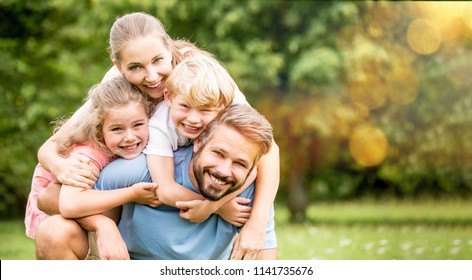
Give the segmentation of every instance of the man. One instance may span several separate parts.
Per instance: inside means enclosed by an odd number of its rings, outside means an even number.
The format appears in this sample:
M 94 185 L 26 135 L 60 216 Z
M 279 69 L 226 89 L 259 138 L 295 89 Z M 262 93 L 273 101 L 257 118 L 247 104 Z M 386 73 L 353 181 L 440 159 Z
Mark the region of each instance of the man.
M 244 183 L 262 155 L 270 151 L 272 140 L 272 128 L 266 119 L 248 105 L 232 105 L 223 111 L 207 128 L 195 142 L 193 146 L 184 147 L 174 152 L 175 176 L 176 182 L 212 200 L 217 200 L 229 193 L 238 190 Z M 239 230 L 216 215 L 212 215 L 206 220 L 200 223 L 192 223 L 179 217 L 179 209 L 164 205 L 155 208 L 133 203 L 123 205 L 119 229 L 132 259 L 228 259 L 231 253 L 232 241 Z M 95 188 L 105 190 L 129 185 L 138 182 L 151 180 L 145 164 L 145 156 L 137 158 L 132 162 L 127 161 L 126 172 L 123 172 L 122 161 L 118 160 L 111 163 L 100 175 Z M 111 258 L 120 257 L 122 246 L 118 246 L 119 252 L 109 253 L 107 248 L 114 247 L 102 245 L 106 242 L 105 231 L 110 239 L 117 240 L 116 234 L 111 227 L 112 223 L 103 214 L 78 220 L 85 229 L 97 232 L 98 244 L 102 258 L 104 254 Z M 276 241 L 272 211 L 266 233 L 266 239 L 263 250 L 259 253 L 258 258 L 276 258 Z M 49 249 L 61 230 L 57 228 L 49 234 L 44 232 L 36 238 L 39 258 L 51 256 Z M 254 185 L 250 185 L 240 196 L 252 199 L 254 195 Z M 70 233 L 62 232 L 66 240 Z M 117 214 L 110 215 L 116 220 Z

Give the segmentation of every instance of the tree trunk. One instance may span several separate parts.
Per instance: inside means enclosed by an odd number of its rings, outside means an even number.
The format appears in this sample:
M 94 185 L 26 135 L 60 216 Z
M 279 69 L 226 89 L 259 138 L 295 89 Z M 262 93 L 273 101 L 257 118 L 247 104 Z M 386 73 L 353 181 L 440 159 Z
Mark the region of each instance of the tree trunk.
M 290 221 L 294 223 L 298 222 L 302 222 L 306 220 L 306 211 L 308 204 L 308 195 L 306 185 L 306 178 L 304 173 L 301 168 L 294 166 L 290 173 L 289 184 L 288 188 L 289 190 L 287 195 L 288 199 L 288 205 L 290 213 Z

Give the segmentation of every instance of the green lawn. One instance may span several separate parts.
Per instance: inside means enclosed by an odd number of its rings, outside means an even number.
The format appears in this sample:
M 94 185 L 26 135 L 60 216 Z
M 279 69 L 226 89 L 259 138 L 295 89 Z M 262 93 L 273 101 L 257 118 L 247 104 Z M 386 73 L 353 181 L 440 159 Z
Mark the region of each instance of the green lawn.
M 276 229 L 279 247 L 278 251 L 279 259 L 288 260 L 387 260 L 395 259 L 406 260 L 469 260 L 472 255 L 472 201 L 447 200 L 439 202 L 428 201 L 404 202 L 387 202 L 379 203 L 367 201 L 347 203 L 324 204 L 316 204 L 309 208 L 308 215 L 310 221 L 300 224 L 289 224 L 288 219 L 288 210 L 282 207 L 276 207 Z M 0 221 L 0 260 L 13 259 L 31 260 L 35 258 L 34 247 L 34 241 L 26 237 L 24 233 L 24 226 L 21 220 L 13 221 Z

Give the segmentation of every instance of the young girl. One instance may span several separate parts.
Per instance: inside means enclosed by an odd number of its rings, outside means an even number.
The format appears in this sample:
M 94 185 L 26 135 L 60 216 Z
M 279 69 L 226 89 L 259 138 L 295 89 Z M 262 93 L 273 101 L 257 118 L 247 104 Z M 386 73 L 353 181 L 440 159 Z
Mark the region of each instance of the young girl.
M 110 49 L 113 62 L 116 68 L 126 79 L 152 98 L 156 102 L 162 101 L 166 78 L 171 74 L 173 67 L 181 61 L 184 57 L 178 48 L 184 46 L 188 50 L 188 43 L 181 41 L 173 41 L 165 31 L 159 20 L 149 15 L 142 13 L 131 13 L 116 20 L 110 32 Z M 232 258 L 240 259 L 244 256 L 249 259 L 254 259 L 262 248 L 269 211 L 273 204 L 278 187 L 279 179 L 279 155 L 277 145 L 272 145 L 273 147 L 269 153 L 263 157 L 257 167 L 256 191 L 255 198 L 250 217 L 236 239 Z M 58 179 L 71 185 L 82 187 L 87 187 L 93 185 L 97 175 L 90 172 L 86 163 L 74 158 L 63 158 L 58 155 L 56 145 L 54 141 L 55 135 L 41 147 L 38 153 L 39 160 L 43 166 L 57 175 Z M 76 121 L 80 120 L 81 113 L 79 112 L 71 118 Z M 191 46 L 192 51 L 199 53 L 201 51 L 195 47 Z M 105 80 L 113 75 L 113 70 L 105 76 Z M 195 199 L 193 196 L 188 199 Z
M 154 106 L 139 90 L 121 76 L 107 82 L 102 83 L 91 88 L 88 98 L 91 105 L 81 121 L 76 127 L 65 127 L 57 139 L 59 153 L 64 156 L 82 155 L 90 159 L 90 167 L 99 172 L 108 163 L 116 157 L 131 159 L 139 155 L 146 145 L 148 140 L 148 119 L 153 111 Z M 59 210 L 64 217 L 77 216 L 87 216 L 93 214 L 100 213 L 130 201 L 155 206 L 159 205 L 155 193 L 155 186 L 142 183 L 117 191 L 102 193 L 101 197 L 91 197 L 88 191 L 77 192 L 78 188 L 62 185 L 59 205 L 60 209 L 56 205 L 50 214 L 58 214 Z M 25 218 L 26 234 L 30 238 L 35 239 L 37 227 L 50 216 L 37 208 L 38 195 L 52 183 L 58 184 L 57 178 L 38 164 L 33 175 L 31 190 L 28 199 Z

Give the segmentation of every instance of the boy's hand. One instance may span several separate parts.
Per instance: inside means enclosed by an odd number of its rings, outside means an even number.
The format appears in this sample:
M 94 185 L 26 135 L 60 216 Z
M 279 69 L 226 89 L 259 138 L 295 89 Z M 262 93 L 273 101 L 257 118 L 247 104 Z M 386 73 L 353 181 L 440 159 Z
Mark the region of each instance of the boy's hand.
M 215 213 L 221 217 L 227 222 L 235 226 L 240 227 L 244 225 L 249 219 L 251 213 L 252 207 L 244 205 L 250 203 L 251 201 L 250 199 L 241 197 L 236 197 L 231 200 L 219 208 Z
M 179 201 L 175 203 L 176 207 L 180 209 L 180 217 L 187 220 L 191 222 L 197 223 L 201 222 L 205 220 L 213 213 L 214 209 L 213 205 L 214 205 L 211 201 L 205 200 L 193 200 L 191 201 Z

